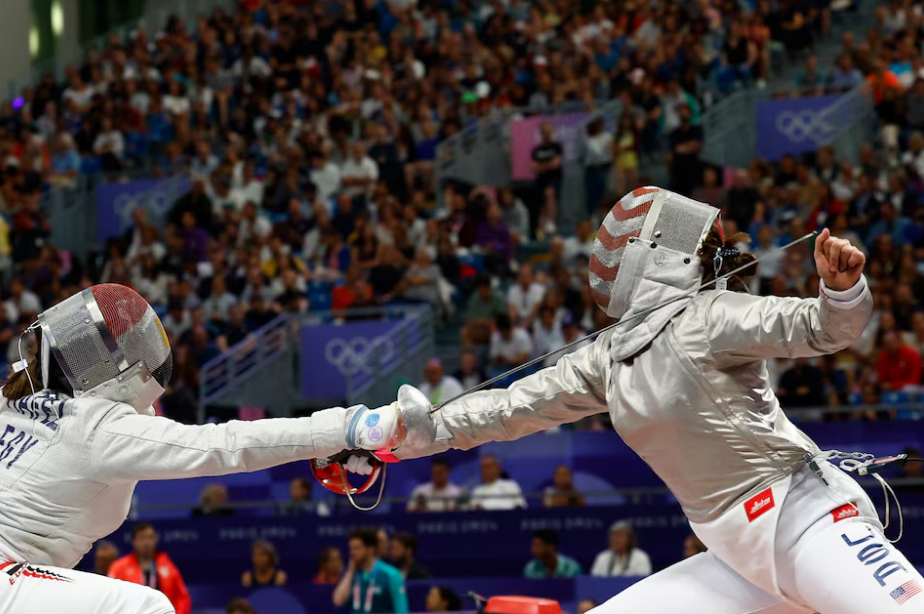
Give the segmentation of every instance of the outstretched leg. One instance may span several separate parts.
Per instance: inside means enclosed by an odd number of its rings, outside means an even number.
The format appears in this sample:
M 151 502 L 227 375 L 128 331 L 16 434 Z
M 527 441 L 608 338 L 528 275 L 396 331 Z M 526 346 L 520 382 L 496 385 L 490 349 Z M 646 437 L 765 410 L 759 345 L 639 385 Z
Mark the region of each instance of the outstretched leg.
M 175 614 L 175 609 L 163 593 L 150 588 L 97 575 L 60 568 L 12 563 L 0 563 L 0 611 L 21 614 Z
M 707 552 L 682 561 L 641 581 L 592 610 L 592 614 L 705 614 L 813 614 L 811 610 L 793 608 L 750 583 L 712 554 Z
M 902 614 L 924 612 L 924 579 L 904 555 L 886 540 L 878 528 L 861 518 L 836 523 L 830 516 L 816 523 L 792 548 L 792 565 L 789 570 L 781 569 L 780 585 L 786 595 L 810 605 L 824 614 Z

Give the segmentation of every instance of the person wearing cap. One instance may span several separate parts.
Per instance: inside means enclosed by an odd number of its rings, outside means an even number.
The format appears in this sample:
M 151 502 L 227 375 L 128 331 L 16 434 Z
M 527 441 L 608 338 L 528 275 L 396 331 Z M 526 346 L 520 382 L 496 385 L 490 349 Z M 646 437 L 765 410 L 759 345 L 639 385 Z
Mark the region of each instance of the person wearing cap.
M 443 367 L 441 361 L 437 358 L 432 358 L 427 364 L 424 373 L 425 381 L 419 386 L 419 390 L 425 394 L 433 405 L 437 406 L 441 403 L 453 398 L 457 396 L 463 392 L 463 388 L 460 382 L 455 378 L 444 373 Z
M 609 548 L 598 554 L 591 569 L 591 575 L 597 577 L 639 577 L 651 575 L 652 570 L 651 562 L 647 553 L 638 548 L 637 538 L 630 524 L 625 521 L 620 521 L 611 525 L 609 533 Z

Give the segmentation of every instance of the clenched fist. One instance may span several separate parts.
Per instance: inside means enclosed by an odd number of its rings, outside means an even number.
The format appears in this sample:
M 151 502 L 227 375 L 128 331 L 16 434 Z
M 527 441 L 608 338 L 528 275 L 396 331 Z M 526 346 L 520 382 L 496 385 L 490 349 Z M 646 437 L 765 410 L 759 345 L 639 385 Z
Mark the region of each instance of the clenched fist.
M 862 274 L 866 259 L 864 254 L 847 240 L 831 236 L 829 229 L 824 229 L 816 239 L 815 244 L 814 255 L 817 271 L 827 288 L 836 291 L 843 291 L 852 288 L 858 281 Z

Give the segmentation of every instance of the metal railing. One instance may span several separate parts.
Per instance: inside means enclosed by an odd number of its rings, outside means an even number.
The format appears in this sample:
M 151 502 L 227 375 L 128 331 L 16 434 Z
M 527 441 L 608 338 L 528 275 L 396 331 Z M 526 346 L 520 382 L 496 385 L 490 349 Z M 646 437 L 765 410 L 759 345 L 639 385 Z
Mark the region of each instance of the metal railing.
M 295 316 L 284 313 L 199 369 L 199 403 L 197 421 L 203 424 L 207 419 L 207 405 L 226 403 L 239 406 L 252 405 L 270 409 L 277 415 L 288 415 L 295 406 L 307 402 L 302 396 L 299 384 L 301 375 L 299 364 L 301 329 L 308 326 L 338 322 L 345 318 L 399 320 L 398 324 L 385 334 L 373 340 L 368 350 L 359 360 L 364 367 L 346 376 L 346 399 L 331 399 L 349 403 L 383 404 L 393 401 L 399 380 L 417 380 L 433 351 L 434 337 L 432 309 L 424 306 L 391 306 L 383 308 L 370 308 L 312 313 Z M 260 375 L 260 387 L 247 385 L 256 375 Z
M 647 505 L 672 503 L 672 494 L 666 486 L 653 486 L 649 487 L 632 487 L 605 489 L 579 492 L 585 498 L 587 507 L 595 507 L 619 505 Z M 238 510 L 268 510 L 278 515 L 285 515 L 298 508 L 290 502 L 275 500 L 261 500 L 259 501 L 230 501 L 225 504 L 226 508 Z M 194 509 L 199 504 L 180 503 L 139 504 L 132 506 L 132 516 L 144 513 L 155 515 L 159 512 L 171 512 Z M 897 477 L 888 479 L 888 483 L 894 488 L 909 488 L 924 487 L 924 478 L 907 478 Z M 470 511 L 474 513 L 490 514 L 490 511 L 472 509 L 467 503 L 471 495 L 464 491 L 456 501 L 456 507 L 446 512 Z M 871 491 L 877 506 L 881 505 L 879 483 L 871 478 L 860 478 L 857 480 L 864 489 Z M 543 503 L 548 494 L 544 491 L 534 491 L 521 494 L 530 507 L 543 507 Z M 392 496 L 384 495 L 381 500 L 382 504 L 394 506 L 404 509 L 412 500 L 410 496 Z M 312 500 L 298 510 L 303 512 L 317 506 L 321 503 L 330 508 L 340 503 L 345 509 L 349 504 L 345 498 L 332 502 L 325 500 Z M 486 494 L 477 496 L 479 500 L 490 499 L 511 499 L 509 494 Z M 361 505 L 376 498 L 367 494 L 353 497 Z M 438 514 L 441 511 L 428 511 L 419 513 Z M 594 503 L 594 500 L 611 501 L 608 503 Z M 613 500 L 622 500 L 615 504 Z
M 250 388 L 244 385 L 257 374 L 271 369 L 285 381 L 260 386 L 260 399 L 255 403 L 263 406 L 271 404 L 284 406 L 288 404 L 293 393 L 297 393 L 296 385 L 297 379 L 286 382 L 295 366 L 290 362 L 288 369 L 279 367 L 280 360 L 293 354 L 297 334 L 293 335 L 293 329 L 298 330 L 298 320 L 289 314 L 282 314 L 219 356 L 203 365 L 199 371 L 199 403 L 197 419 L 200 424 L 206 421 L 206 406 L 239 390 Z M 237 397 L 241 404 L 248 404 L 247 395 L 243 394 Z
M 432 310 L 428 308 L 416 308 L 407 310 L 403 320 L 396 326 L 385 334 L 373 340 L 365 357 L 365 368 L 346 375 L 347 391 L 347 402 L 352 405 L 359 402 L 378 405 L 393 401 L 401 379 L 417 379 L 423 371 L 424 364 L 433 354 L 433 319 Z
M 704 139 L 701 156 L 704 161 L 717 165 L 739 167 L 746 166 L 754 159 L 757 148 L 756 110 L 759 103 L 770 98 L 770 91 L 754 88 L 740 90 L 718 102 L 703 113 L 701 117 Z
M 924 419 L 924 402 L 915 401 L 908 402 L 837 406 L 833 407 L 812 407 L 784 408 L 786 414 L 792 421 L 798 423 L 823 421 L 826 417 L 837 416 L 845 416 L 849 418 L 861 418 L 871 416 L 885 416 L 892 417 L 905 421 L 918 421 Z
M 757 157 L 757 113 L 759 104 L 772 98 L 768 90 L 751 88 L 739 91 L 717 103 L 703 114 L 702 121 L 704 140 L 701 157 L 704 161 L 721 166 L 744 167 Z M 876 117 L 868 86 L 863 84 L 846 93 L 828 107 L 817 113 L 824 114 L 826 122 L 835 128 L 825 138 L 815 143 L 818 147 L 826 145 L 832 146 L 838 159 L 856 161 L 861 145 L 875 137 Z

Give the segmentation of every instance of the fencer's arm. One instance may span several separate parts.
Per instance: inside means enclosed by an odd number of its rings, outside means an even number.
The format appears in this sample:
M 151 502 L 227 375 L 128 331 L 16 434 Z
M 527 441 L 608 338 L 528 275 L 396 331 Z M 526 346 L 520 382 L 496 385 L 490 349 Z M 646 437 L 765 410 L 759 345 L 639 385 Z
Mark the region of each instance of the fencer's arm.
M 403 445 L 394 453 L 399 459 L 406 459 L 432 455 L 452 448 L 466 450 L 491 441 L 510 441 L 556 426 L 608 411 L 605 393 L 607 374 L 610 370 L 609 345 L 610 336 L 605 334 L 589 345 L 561 357 L 556 364 L 518 381 L 506 389 L 489 390 L 473 393 L 447 405 L 432 415 L 439 425 L 438 440 L 430 445 Z M 403 400 L 399 391 L 399 407 Z
M 347 448 L 345 429 L 347 409 L 335 408 L 315 412 L 310 417 L 268 419 L 252 421 L 232 421 L 224 424 L 184 425 L 163 417 L 140 415 L 126 404 L 117 404 L 100 416 L 99 421 L 89 432 L 90 460 L 101 479 L 149 480 L 221 475 L 255 471 L 294 461 L 328 457 Z
M 837 292 L 827 288 L 822 284 L 819 298 L 805 299 L 770 297 L 760 297 L 734 292 L 717 292 L 709 308 L 703 311 L 703 323 L 712 356 L 721 367 L 760 359 L 810 357 L 833 353 L 846 348 L 862 334 L 873 315 L 873 301 L 864 275 L 859 280 L 851 289 Z

